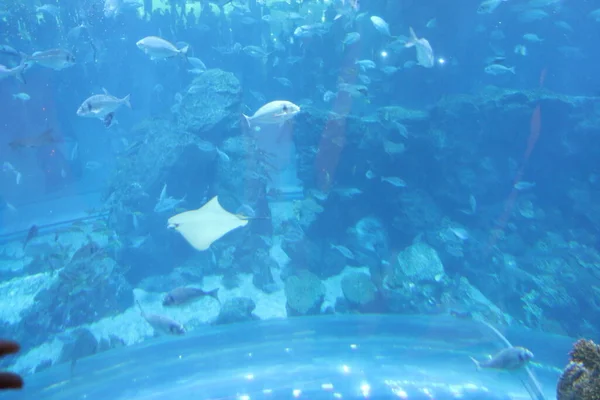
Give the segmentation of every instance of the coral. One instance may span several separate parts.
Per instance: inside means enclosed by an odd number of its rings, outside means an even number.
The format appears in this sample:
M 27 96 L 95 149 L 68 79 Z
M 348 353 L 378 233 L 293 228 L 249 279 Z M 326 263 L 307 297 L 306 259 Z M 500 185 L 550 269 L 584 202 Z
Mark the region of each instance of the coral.
M 590 340 L 580 339 L 574 345 L 570 354 L 571 360 L 562 373 L 557 385 L 557 400 L 600 400 L 600 347 Z
M 318 277 L 312 273 L 307 271 L 298 271 L 296 275 L 290 276 L 285 282 L 285 292 L 287 300 L 286 306 L 289 315 L 300 315 L 315 314 L 319 312 L 322 303 L 324 299 L 325 291 L 324 285 Z
M 346 300 L 352 305 L 363 306 L 373 302 L 376 297 L 376 288 L 367 273 L 357 272 L 344 276 L 341 282 L 341 287 Z
M 424 243 L 416 243 L 403 251 L 397 256 L 399 273 L 408 279 L 416 282 L 427 281 L 438 281 L 444 274 L 444 267 L 435 249 Z

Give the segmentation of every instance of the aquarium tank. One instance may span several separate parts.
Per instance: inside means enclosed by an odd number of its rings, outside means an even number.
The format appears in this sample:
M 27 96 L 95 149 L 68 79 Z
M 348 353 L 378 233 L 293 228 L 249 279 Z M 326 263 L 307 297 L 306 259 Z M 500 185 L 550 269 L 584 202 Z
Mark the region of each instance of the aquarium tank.
M 199 399 L 204 400 L 332 399 L 471 400 L 600 400 L 600 189 L 600 1 L 585 0 L 1 0 L 0 7 L 0 399 L 71 400 Z

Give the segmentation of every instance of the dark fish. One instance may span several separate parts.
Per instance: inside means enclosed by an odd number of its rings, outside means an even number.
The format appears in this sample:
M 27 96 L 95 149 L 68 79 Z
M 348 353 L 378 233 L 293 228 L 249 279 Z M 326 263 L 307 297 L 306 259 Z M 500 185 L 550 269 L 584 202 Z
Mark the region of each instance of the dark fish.
M 178 287 L 169 292 L 165 297 L 163 301 L 163 306 L 174 306 L 181 305 L 206 296 L 210 296 L 219 301 L 218 294 L 219 288 L 212 290 L 207 292 L 201 289 L 195 288 L 182 287 Z
M 153 328 L 157 332 L 159 332 L 170 335 L 181 335 L 185 334 L 185 330 L 183 326 L 177 322 L 167 317 L 160 315 L 150 314 L 146 314 L 143 310 L 139 302 L 136 301 L 143 317 Z
M 27 137 L 13 140 L 8 144 L 12 149 L 31 148 L 38 148 L 47 145 L 55 143 L 61 143 L 62 139 L 52 136 L 52 129 L 48 129 L 41 134 L 37 136 Z
M 528 349 L 521 347 L 510 347 L 505 349 L 504 349 L 495 355 L 489 361 L 480 362 L 471 357 L 471 359 L 475 364 L 478 370 L 484 368 L 506 370 L 515 370 L 523 367 L 534 357 L 533 353 Z
M 33 238 L 37 236 L 39 232 L 39 228 L 35 225 L 32 225 L 29 230 L 26 238 L 23 245 L 23 250 L 24 250 L 26 246 Z

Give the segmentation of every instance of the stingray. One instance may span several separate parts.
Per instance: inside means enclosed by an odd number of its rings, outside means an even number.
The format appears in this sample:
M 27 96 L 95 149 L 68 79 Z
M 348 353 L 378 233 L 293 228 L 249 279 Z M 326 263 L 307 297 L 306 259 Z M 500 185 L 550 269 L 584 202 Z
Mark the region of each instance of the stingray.
M 247 225 L 250 218 L 244 216 L 231 213 L 226 210 L 219 204 L 217 195 L 200 208 L 180 213 L 168 219 L 168 228 L 175 229 L 196 249 L 200 251 L 206 250 L 216 241 L 229 232 L 236 229 Z

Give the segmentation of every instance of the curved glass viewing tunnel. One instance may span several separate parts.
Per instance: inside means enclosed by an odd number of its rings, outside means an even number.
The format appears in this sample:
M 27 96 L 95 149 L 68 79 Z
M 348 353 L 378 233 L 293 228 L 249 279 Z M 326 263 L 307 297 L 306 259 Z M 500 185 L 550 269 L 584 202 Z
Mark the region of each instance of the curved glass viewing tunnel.
M 531 376 L 524 369 L 513 373 L 483 369 L 478 371 L 470 358 L 483 359 L 500 351 L 504 345 L 486 325 L 448 317 L 412 317 L 349 315 L 292 318 L 209 327 L 182 337 L 165 337 L 147 341 L 139 345 L 112 350 L 80 360 L 74 365 L 66 364 L 58 365 L 28 378 L 25 390 L 7 395 L 8 399 L 66 400 L 83 399 L 145 400 L 154 399 L 232 399 L 240 400 L 263 399 L 491 399 L 554 399 L 556 384 L 571 343 L 571 339 L 519 330 L 504 332 L 508 340 L 532 350 L 536 360 L 529 365 Z M 533 390 L 531 378 L 535 380 L 540 391 Z

